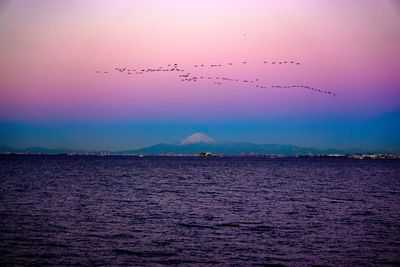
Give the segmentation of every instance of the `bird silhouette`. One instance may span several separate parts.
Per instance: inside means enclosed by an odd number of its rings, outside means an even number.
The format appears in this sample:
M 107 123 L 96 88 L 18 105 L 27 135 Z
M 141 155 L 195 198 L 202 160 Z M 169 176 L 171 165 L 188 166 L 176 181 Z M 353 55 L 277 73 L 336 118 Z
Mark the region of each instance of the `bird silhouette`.
M 128 75 L 134 75 L 132 74 L 141 75 L 145 73 L 171 72 L 186 72 L 186 74 L 181 74 L 177 75 L 180 80 L 184 82 L 197 82 L 200 80 L 219 80 L 212 83 L 220 86 L 225 82 L 233 82 L 247 84 L 248 87 L 250 83 L 257 88 L 267 89 L 269 87 L 260 83 L 260 79 L 240 79 L 236 77 L 232 77 L 214 76 L 216 77 L 200 75 L 198 76 L 186 71 L 184 67 L 178 65 L 178 62 L 173 64 L 168 64 L 165 66 L 160 66 L 153 68 L 139 68 L 115 67 L 114 70 L 120 73 L 125 73 Z M 282 89 L 295 88 L 302 88 L 323 94 L 338 97 L 338 95 L 331 91 L 314 88 L 306 85 L 292 84 L 294 85 L 272 85 L 271 88 L 278 88 Z M 213 64 L 209 65 L 199 64 L 191 65 L 197 68 L 201 67 L 203 71 L 208 69 L 206 68 L 226 67 L 234 65 L 233 61 L 226 64 Z M 300 62 L 290 61 L 286 60 L 284 61 L 271 61 L 271 65 L 291 64 L 300 65 Z M 241 64 L 245 65 L 249 61 L 242 61 Z M 97 69 L 96 73 L 101 73 L 101 71 Z M 108 74 L 108 71 L 103 71 L 104 74 Z M 266 60 L 261 63 L 268 64 Z

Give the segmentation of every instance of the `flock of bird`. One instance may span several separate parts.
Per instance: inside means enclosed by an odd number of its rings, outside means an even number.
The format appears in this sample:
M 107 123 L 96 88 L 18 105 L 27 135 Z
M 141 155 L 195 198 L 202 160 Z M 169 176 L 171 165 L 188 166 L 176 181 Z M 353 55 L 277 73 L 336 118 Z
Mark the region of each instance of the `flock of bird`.
M 175 72 L 180 73 L 184 72 L 184 74 L 178 75 L 182 82 L 196 82 L 200 80 L 208 80 L 212 81 L 216 85 L 221 85 L 226 82 L 232 82 L 241 83 L 254 86 L 254 87 L 263 89 L 274 88 L 301 88 L 312 91 L 329 95 L 335 97 L 339 96 L 337 94 L 331 91 L 323 90 L 311 87 L 312 86 L 294 84 L 296 85 L 273 85 L 269 87 L 262 84 L 259 79 L 241 79 L 229 77 L 202 75 L 195 75 L 190 72 L 187 72 L 176 63 L 154 68 L 114 68 L 114 71 L 121 73 L 124 73 L 128 75 L 141 75 L 145 73 L 170 72 Z M 245 65 L 249 62 L 245 61 L 237 63 L 230 62 L 225 64 L 198 64 L 191 66 L 197 69 L 202 68 L 216 68 L 227 67 L 237 65 Z M 297 66 L 302 64 L 295 61 L 263 61 L 263 64 L 278 65 L 283 65 L 288 64 Z M 97 73 L 100 74 L 108 74 L 108 71 L 102 71 L 98 70 Z

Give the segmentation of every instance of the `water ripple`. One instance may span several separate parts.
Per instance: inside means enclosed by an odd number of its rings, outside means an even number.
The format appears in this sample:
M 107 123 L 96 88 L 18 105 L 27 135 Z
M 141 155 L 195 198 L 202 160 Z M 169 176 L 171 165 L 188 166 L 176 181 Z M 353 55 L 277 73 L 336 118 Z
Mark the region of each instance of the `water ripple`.
M 151 157 L 143 158 L 126 157 L 56 156 L 0 156 L 0 266 L 68 266 L 193 265 L 222 265 L 301 266 L 318 265 L 329 266 L 400 265 L 400 161 L 388 160 L 360 161 L 348 159 L 277 159 L 247 158 L 214 158 L 207 160 L 196 158 Z

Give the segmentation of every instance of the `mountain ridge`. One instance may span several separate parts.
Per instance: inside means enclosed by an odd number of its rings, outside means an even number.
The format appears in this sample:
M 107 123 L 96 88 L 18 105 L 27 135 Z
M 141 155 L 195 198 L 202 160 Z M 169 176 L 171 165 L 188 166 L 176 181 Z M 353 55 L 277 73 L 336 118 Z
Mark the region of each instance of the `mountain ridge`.
M 256 144 L 248 142 L 218 142 L 203 133 L 194 133 L 183 139 L 180 143 L 174 144 L 168 144 L 162 143 L 138 149 L 130 150 L 120 151 L 121 154 L 138 154 L 153 155 L 174 154 L 193 155 L 205 152 L 209 152 L 215 154 L 235 155 L 244 154 L 280 154 L 284 155 L 305 154 L 324 154 L 344 153 L 344 151 L 335 149 L 321 149 L 295 146 L 291 145 L 269 144 Z
M 137 149 L 122 150 L 116 151 L 98 151 L 76 150 L 61 148 L 53 148 L 31 147 L 23 149 L 16 149 L 4 145 L 0 147 L 0 153 L 21 153 L 44 154 L 100 154 L 123 155 L 197 155 L 203 152 L 207 152 L 220 155 L 282 155 L 286 156 L 295 155 L 349 154 L 354 153 L 371 153 L 372 151 L 360 149 L 324 149 L 309 147 L 304 147 L 286 144 L 256 144 L 248 142 L 218 142 L 204 133 L 197 132 L 190 135 L 180 141 L 173 144 L 161 143 Z
M 300 154 L 304 155 L 311 154 L 336 154 L 357 153 L 362 151 L 358 149 L 345 150 L 333 149 L 324 149 L 305 147 L 301 147 L 292 145 L 270 144 L 257 144 L 246 142 L 220 142 L 210 143 L 198 142 L 200 143 L 195 143 L 183 145 L 170 144 L 162 143 L 138 149 L 121 151 L 117 153 L 126 154 L 162 155 L 169 154 L 196 155 L 202 152 L 209 152 L 215 154 L 233 155 L 248 154 L 253 154 L 257 155 L 268 154 L 293 155 Z
M 99 154 L 104 153 L 112 155 L 184 155 L 197 155 L 202 152 L 210 152 L 214 154 L 225 155 L 274 155 L 272 154 L 289 156 L 293 155 L 344 154 L 375 153 L 391 153 L 393 152 L 371 150 L 355 148 L 349 149 L 335 149 L 331 148 L 327 149 L 314 148 L 310 147 L 303 147 L 285 144 L 286 145 L 276 144 L 257 144 L 246 142 L 223 142 L 207 143 L 201 142 L 186 145 L 161 143 L 143 148 L 136 149 L 112 151 L 104 150 L 85 150 L 81 149 L 77 150 L 61 148 L 29 147 L 27 148 L 13 148 L 9 146 L 0 145 L 0 153 L 16 153 L 39 154 Z

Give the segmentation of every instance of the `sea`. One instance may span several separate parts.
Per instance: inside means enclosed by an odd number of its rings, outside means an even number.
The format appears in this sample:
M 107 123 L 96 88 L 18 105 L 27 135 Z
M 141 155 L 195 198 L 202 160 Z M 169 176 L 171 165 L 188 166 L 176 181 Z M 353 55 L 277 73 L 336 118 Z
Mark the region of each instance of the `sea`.
M 362 160 L 343 158 L 281 158 L 277 159 L 236 157 L 144 157 L 122 156 L 13 155 L 1 155 L 0 160 L 0 266 L 162 266 L 166 265 L 205 266 L 400 266 L 400 160 Z

